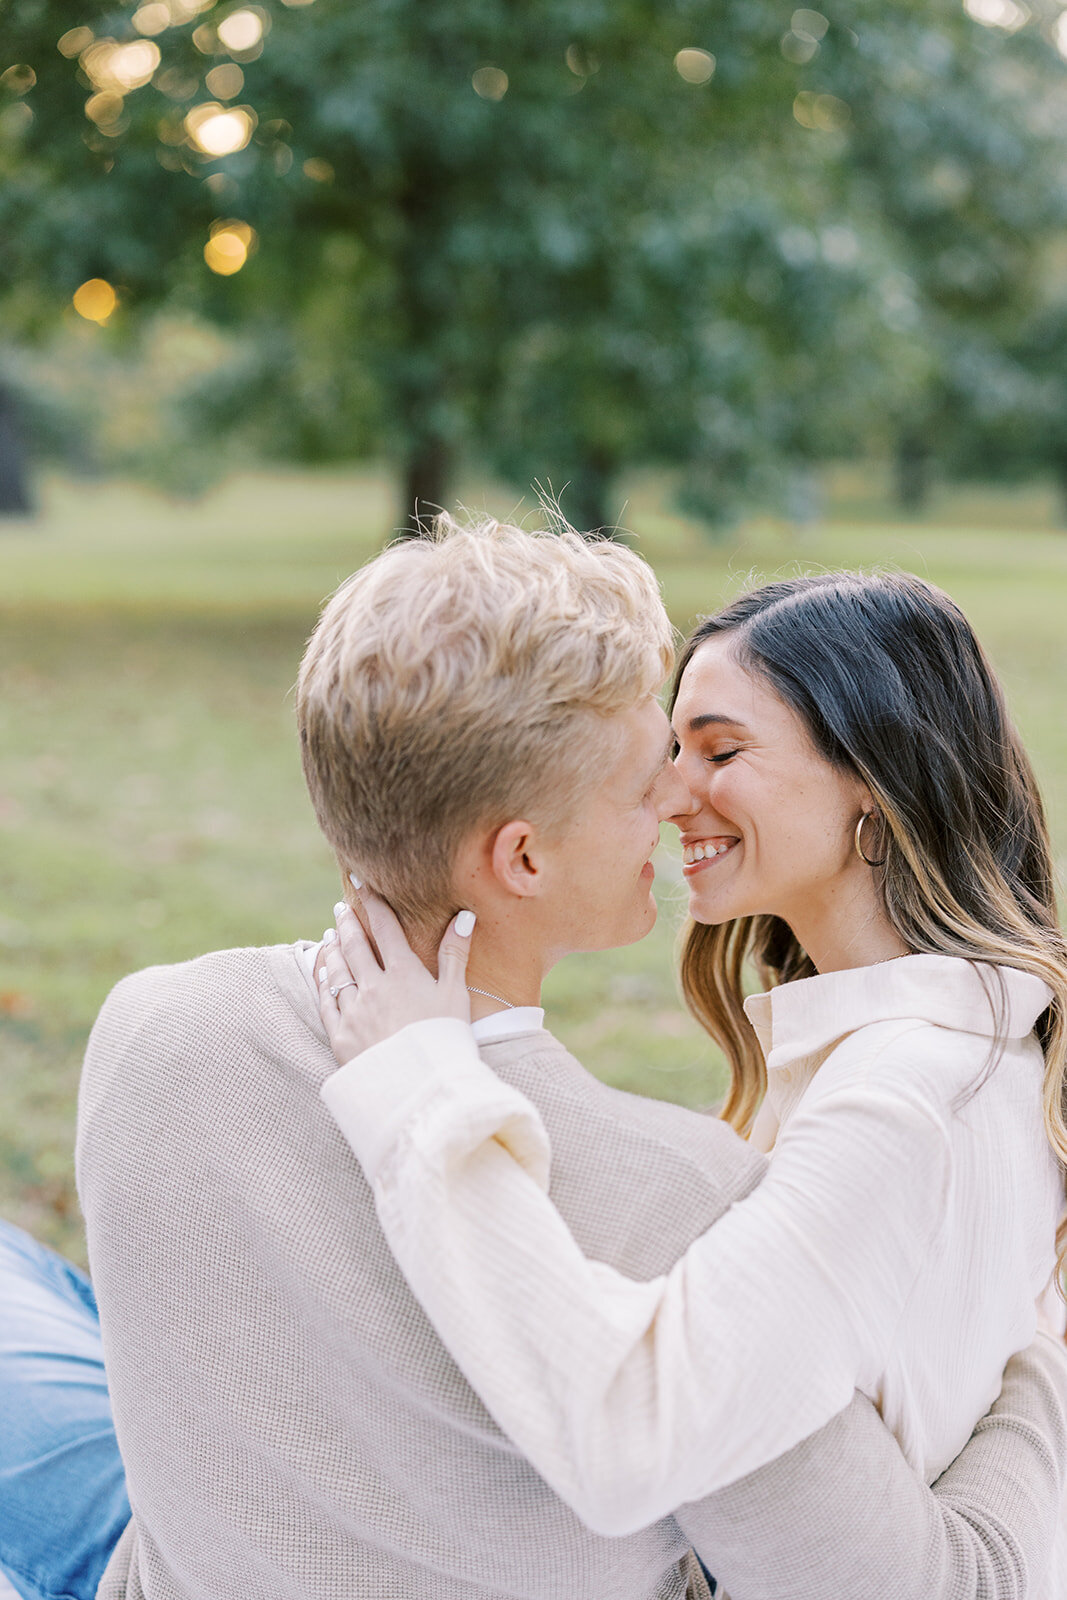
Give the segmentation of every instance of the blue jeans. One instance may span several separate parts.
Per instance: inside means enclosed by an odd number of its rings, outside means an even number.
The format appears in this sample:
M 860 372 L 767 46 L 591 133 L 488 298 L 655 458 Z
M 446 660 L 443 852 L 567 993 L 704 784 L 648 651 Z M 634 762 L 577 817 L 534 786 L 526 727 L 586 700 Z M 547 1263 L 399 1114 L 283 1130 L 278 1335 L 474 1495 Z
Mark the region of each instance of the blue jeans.
M 103 1570 L 131 1514 L 114 1430 L 105 1375 L 95 1297 L 87 1276 L 20 1230 L 0 1221 L 0 1567 L 23 1600 L 94 1600 Z

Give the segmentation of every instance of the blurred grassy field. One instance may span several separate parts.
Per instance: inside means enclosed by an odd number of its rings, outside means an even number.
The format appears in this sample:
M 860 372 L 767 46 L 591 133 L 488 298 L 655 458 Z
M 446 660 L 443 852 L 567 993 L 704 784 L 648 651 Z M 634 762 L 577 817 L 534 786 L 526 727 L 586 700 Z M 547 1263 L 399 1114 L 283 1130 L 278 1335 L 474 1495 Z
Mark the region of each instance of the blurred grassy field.
M 0 1212 L 83 1260 L 71 1151 L 79 1060 L 95 1011 L 113 982 L 129 969 L 218 947 L 315 936 L 329 920 L 337 885 L 304 794 L 292 724 L 291 689 L 302 647 L 324 595 L 379 547 L 394 514 L 388 481 L 379 474 L 263 474 L 232 481 L 195 506 L 175 505 L 129 486 L 52 483 L 37 522 L 0 525 Z M 718 546 L 668 510 L 663 484 L 635 483 L 624 519 L 662 580 L 670 612 L 681 630 L 755 577 L 835 565 L 893 565 L 915 571 L 948 588 L 973 618 L 1001 671 L 1045 788 L 1061 863 L 1067 846 L 1067 728 L 1060 703 L 1067 677 L 1067 544 L 1050 494 L 946 493 L 923 522 L 903 522 L 888 509 L 877 474 L 857 469 L 833 474 L 824 521 L 803 532 L 767 519 L 750 522 Z M 553 974 L 548 991 L 549 1023 L 595 1072 L 624 1087 L 697 1105 L 713 1101 L 721 1089 L 721 1065 L 677 1003 L 672 951 L 685 897 L 669 843 L 659 866 L 660 922 L 648 941 L 620 953 L 572 959 Z M 471 487 L 465 503 L 507 515 L 512 499 Z

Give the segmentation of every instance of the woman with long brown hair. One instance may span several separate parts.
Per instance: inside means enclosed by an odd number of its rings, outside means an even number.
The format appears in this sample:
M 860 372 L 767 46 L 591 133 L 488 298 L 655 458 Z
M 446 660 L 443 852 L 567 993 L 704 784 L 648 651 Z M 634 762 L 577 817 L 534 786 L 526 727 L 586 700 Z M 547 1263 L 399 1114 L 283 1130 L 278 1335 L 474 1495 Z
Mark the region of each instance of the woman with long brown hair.
M 692 1245 L 670 1274 L 640 1284 L 582 1256 L 544 1190 L 549 1140 L 532 1107 L 465 1051 L 458 1082 L 455 1029 L 436 1053 L 398 1040 L 346 1068 L 334 1112 L 377 1187 L 380 1215 L 395 1254 L 441 1335 L 498 1420 L 558 1492 L 601 1532 L 623 1533 L 754 1470 L 818 1428 L 860 1388 L 875 1400 L 911 1462 L 931 1480 L 952 1460 L 997 1392 L 1003 1360 L 1028 1342 L 1065 1256 L 1062 1165 L 1067 1155 L 1067 947 L 1057 921 L 1050 847 L 1037 785 L 993 671 L 963 614 L 947 596 L 913 576 L 836 573 L 770 583 L 700 624 L 680 659 L 671 704 L 679 770 L 693 799 L 678 817 L 692 920 L 681 961 L 687 1003 L 726 1053 L 732 1079 L 723 1115 L 772 1155 L 765 1180 Z M 381 976 L 352 915 L 328 950 L 322 1009 L 341 1061 L 373 1042 L 364 991 L 405 993 L 396 1021 L 409 1020 L 412 987 L 432 981 L 413 965 Z M 372 924 L 389 916 L 371 897 Z M 342 976 L 344 953 L 361 987 Z

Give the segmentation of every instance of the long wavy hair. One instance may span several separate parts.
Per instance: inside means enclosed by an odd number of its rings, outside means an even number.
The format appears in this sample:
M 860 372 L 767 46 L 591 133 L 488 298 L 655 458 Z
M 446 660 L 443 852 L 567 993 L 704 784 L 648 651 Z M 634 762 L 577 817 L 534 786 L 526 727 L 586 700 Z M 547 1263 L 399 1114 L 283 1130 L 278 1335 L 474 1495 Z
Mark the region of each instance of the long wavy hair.
M 1054 998 L 1035 1027 L 1045 1056 L 1044 1117 L 1048 1138 L 1062 1166 L 1067 1164 L 1067 945 L 1057 919 L 1052 858 L 1043 807 L 1032 768 L 1007 709 L 1001 687 L 968 621 L 947 594 L 911 575 L 838 573 L 775 581 L 744 595 L 698 626 L 684 649 L 674 679 L 671 708 L 690 660 L 705 641 L 728 634 L 738 663 L 759 676 L 800 716 L 818 752 L 833 765 L 862 779 L 874 798 L 878 819 L 864 830 L 864 851 L 876 861 L 886 915 L 903 944 L 912 952 L 948 955 L 1029 972 L 1047 982 Z M 816 969 L 784 920 L 759 914 L 715 926 L 690 923 L 682 946 L 681 977 L 686 1004 L 727 1056 L 732 1078 L 721 1115 L 742 1133 L 748 1133 L 767 1084 L 763 1055 L 743 1009 L 745 966 L 751 963 L 765 988 L 813 975 Z M 1056 1234 L 1060 1269 L 1067 1254 L 1067 1219 Z

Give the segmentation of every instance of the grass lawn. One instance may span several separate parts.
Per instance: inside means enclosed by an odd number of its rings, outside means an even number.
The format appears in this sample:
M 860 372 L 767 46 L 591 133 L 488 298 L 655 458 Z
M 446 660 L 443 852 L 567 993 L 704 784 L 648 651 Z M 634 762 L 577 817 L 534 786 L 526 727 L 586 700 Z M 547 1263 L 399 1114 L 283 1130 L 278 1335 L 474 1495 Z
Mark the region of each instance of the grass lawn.
M 264 473 L 230 482 L 196 506 L 176 505 L 124 485 L 52 483 L 38 522 L 0 525 L 0 1211 L 83 1260 L 71 1151 L 79 1059 L 93 1016 L 112 983 L 129 969 L 218 947 L 314 937 L 330 919 L 337 882 L 302 789 L 290 696 L 300 652 L 325 594 L 378 548 L 393 516 L 389 483 L 375 471 L 311 475 Z M 750 522 L 717 546 L 670 512 L 657 482 L 634 484 L 625 519 L 661 578 L 671 614 L 681 630 L 755 577 L 835 565 L 895 565 L 946 586 L 973 618 L 1002 674 L 1045 787 L 1061 862 L 1067 845 L 1067 731 L 1059 702 L 1067 675 L 1067 542 L 1046 494 L 946 494 L 923 523 L 901 521 L 888 508 L 870 474 L 844 470 L 834 475 L 824 523 L 802 533 L 767 519 Z M 665 840 L 659 871 L 660 922 L 647 941 L 620 953 L 571 959 L 553 974 L 548 989 L 549 1023 L 594 1071 L 623 1087 L 700 1106 L 721 1092 L 721 1064 L 677 1002 L 672 953 L 684 901 L 676 855 Z M 507 514 L 512 499 L 472 486 L 465 502 Z

